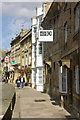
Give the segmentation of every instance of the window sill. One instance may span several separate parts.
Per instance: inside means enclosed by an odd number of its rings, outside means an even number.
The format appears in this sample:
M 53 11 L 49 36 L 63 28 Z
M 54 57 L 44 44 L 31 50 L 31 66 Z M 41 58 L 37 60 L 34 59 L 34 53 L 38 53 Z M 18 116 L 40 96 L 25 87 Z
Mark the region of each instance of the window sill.
M 67 96 L 69 94 L 65 92 L 65 93 L 60 92 L 61 95 L 63 96 Z

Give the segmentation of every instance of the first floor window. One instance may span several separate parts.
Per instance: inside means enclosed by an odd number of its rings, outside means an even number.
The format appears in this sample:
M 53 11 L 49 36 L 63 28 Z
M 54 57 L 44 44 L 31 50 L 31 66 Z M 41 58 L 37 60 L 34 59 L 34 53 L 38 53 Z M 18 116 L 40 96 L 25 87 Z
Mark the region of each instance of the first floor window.
M 75 10 L 75 31 L 76 33 L 79 29 L 79 25 L 80 13 L 80 6 L 77 6 Z
M 42 54 L 42 43 L 39 43 L 39 54 Z
M 79 69 L 78 64 L 75 68 L 75 74 L 76 86 L 76 93 L 79 94 L 80 93 L 79 88 Z
M 34 27 L 34 33 L 36 33 L 37 29 L 37 27 Z
M 67 22 L 64 27 L 65 29 L 65 43 L 67 43 Z

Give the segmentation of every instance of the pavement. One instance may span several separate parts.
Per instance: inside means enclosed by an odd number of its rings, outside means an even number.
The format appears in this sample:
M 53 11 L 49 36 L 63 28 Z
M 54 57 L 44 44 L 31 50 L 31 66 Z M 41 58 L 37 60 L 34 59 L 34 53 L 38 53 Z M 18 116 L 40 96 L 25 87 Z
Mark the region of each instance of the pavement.
M 51 101 L 49 96 L 48 94 L 39 92 L 32 88 L 24 86 L 26 87 L 23 88 L 16 88 L 16 101 L 12 116 L 12 120 L 15 120 L 13 119 L 17 120 L 17 118 L 27 118 L 25 119 L 30 118 L 53 118 L 55 120 L 59 120 L 57 119 L 61 120 L 59 119 L 64 120 L 62 119 L 66 120 L 66 118 L 71 118 L 71 120 L 77 120 L 74 118 L 72 119 L 70 113 L 69 113 L 63 108 L 62 108 L 57 104 L 51 104 L 56 102 L 54 101 L 55 100 Z

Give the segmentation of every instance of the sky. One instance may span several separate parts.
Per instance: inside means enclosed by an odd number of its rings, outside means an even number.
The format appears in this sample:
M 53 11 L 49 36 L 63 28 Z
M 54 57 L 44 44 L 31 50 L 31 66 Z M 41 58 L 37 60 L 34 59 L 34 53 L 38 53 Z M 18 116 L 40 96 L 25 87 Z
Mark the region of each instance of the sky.
M 8 2 L 4 2 L 3 4 L 2 2 L 2 14 L 0 11 L 0 19 L 2 16 L 2 26 L 1 25 L 0 27 L 2 27 L 2 41 L 1 40 L 0 45 L 1 47 L 1 42 L 2 42 L 2 48 L 5 49 L 9 49 L 10 51 L 10 44 L 12 37 L 15 38 L 16 34 L 19 34 L 21 30 L 21 28 L 29 30 L 31 27 L 31 18 L 36 15 L 36 7 L 42 4 L 39 2 L 32 2 L 34 3 L 30 2 L 10 2 L 12 3 Z

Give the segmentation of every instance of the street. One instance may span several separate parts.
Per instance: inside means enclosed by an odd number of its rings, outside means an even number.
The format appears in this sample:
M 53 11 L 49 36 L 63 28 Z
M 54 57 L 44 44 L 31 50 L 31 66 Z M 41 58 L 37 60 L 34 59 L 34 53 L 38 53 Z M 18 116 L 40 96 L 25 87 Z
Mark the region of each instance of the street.
M 69 118 L 72 116 L 63 108 L 61 108 L 57 103 L 56 105 L 55 101 L 51 101 L 49 96 L 48 94 L 39 92 L 34 89 L 33 89 L 29 87 L 23 87 L 25 88 L 20 89 L 22 88 L 16 88 L 16 98 L 17 96 L 15 106 L 13 112 L 12 119 L 21 118 L 53 118 L 57 120 L 58 119 L 62 119 L 60 120 L 64 119 Z M 52 102 L 54 102 L 55 104 L 53 106 Z M 75 120 L 74 118 L 73 120 Z
M 35 2 L 23 0 L 19 2 L 15 2 L 14 0 L 6 0 L 10 3 L 5 2 L 1 2 L 1 25 L 2 23 L 1 35 L 0 54 L 0 83 L 2 84 L 0 90 L 0 105 L 1 103 L 0 117 L 2 120 L 6 120 L 7 117 L 10 120 L 18 120 L 31 119 L 35 118 L 40 119 L 45 118 L 57 120 L 57 119 L 64 120 L 70 119 L 73 120 L 80 120 L 80 0 L 73 2 L 72 0 L 68 2 L 67 0 L 57 1 L 54 0 L 52 1 L 49 0 L 45 2 L 44 0 L 40 1 L 33 1 Z M 11 4 L 10 1 L 14 1 Z

